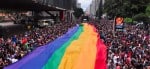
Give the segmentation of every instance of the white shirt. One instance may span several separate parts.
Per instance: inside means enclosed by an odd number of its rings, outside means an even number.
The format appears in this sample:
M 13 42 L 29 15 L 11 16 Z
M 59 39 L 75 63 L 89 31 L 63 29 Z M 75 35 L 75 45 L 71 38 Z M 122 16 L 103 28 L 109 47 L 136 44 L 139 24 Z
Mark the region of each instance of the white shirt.
M 115 55 L 113 59 L 114 63 L 116 64 L 117 63 L 117 59 L 120 57 Z
M 10 60 L 13 62 L 11 63 L 14 63 L 18 61 L 19 60 L 14 58 Z

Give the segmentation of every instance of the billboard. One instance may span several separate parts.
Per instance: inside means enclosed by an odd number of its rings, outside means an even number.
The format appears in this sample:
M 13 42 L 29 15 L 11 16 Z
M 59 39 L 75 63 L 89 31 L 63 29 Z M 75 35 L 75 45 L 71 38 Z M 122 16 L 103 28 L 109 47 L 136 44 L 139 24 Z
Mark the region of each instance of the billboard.
M 118 29 L 123 29 L 124 27 L 124 21 L 123 23 L 124 19 L 123 17 L 116 17 L 115 20 L 115 28 Z

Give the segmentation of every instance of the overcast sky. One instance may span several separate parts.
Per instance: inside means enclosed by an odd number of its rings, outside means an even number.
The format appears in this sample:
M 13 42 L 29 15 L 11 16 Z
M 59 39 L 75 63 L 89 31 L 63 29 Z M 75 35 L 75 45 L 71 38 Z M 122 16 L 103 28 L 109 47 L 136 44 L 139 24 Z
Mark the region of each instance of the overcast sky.
M 93 0 L 78 0 L 79 3 L 81 3 L 81 7 L 85 10 L 90 4 L 92 1 Z

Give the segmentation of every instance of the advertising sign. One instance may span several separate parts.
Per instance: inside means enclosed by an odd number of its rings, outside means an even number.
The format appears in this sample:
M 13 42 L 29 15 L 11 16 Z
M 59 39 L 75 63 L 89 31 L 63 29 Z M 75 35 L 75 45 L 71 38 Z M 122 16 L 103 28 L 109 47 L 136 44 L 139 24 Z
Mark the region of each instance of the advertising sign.
M 124 27 L 124 23 L 122 22 L 125 20 L 121 17 L 117 17 L 115 20 L 115 28 L 118 29 L 123 29 Z

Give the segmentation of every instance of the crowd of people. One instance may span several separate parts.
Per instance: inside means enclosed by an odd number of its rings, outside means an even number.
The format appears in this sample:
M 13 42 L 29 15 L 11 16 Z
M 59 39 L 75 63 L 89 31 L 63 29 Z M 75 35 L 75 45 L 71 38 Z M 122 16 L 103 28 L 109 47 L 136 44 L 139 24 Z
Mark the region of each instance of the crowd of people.
M 106 45 L 108 50 L 107 67 L 109 69 L 150 69 L 150 34 L 145 30 L 136 26 L 137 25 L 130 25 L 126 24 L 125 30 L 116 32 L 113 31 L 113 21 L 106 20 L 102 20 L 99 22 L 91 22 L 97 29 L 97 30 L 100 34 L 102 39 Z M 53 41 L 57 38 L 64 34 L 68 31 L 68 29 L 76 25 L 75 23 L 59 23 L 52 26 L 43 28 L 38 28 L 28 31 L 27 32 L 12 36 L 12 37 L 6 39 L 0 38 L 0 69 L 15 62 L 19 60 L 26 55 L 31 52 L 36 48 L 40 46 L 42 46 L 48 43 Z
M 52 26 L 43 28 L 38 28 L 28 31 L 27 32 L 12 36 L 12 37 L 5 39 L 2 37 L 0 37 L 0 69 L 1 69 L 6 66 L 11 64 L 19 60 L 27 54 L 31 52 L 36 48 L 40 46 L 42 46 L 48 43 L 53 41 L 54 40 L 67 32 L 69 28 L 71 28 L 75 26 L 77 24 L 73 23 L 59 23 Z
M 108 54 L 107 63 L 108 69 L 150 69 L 150 33 L 147 32 L 149 31 L 144 29 L 144 28 L 136 26 L 137 25 L 130 25 L 126 24 L 125 27 L 125 29 L 121 31 L 113 31 L 113 21 L 103 20 L 101 20 L 100 24 L 99 22 L 95 23 L 96 28 L 97 26 L 98 31 L 101 35 L 101 37 L 105 43 L 108 49 Z

